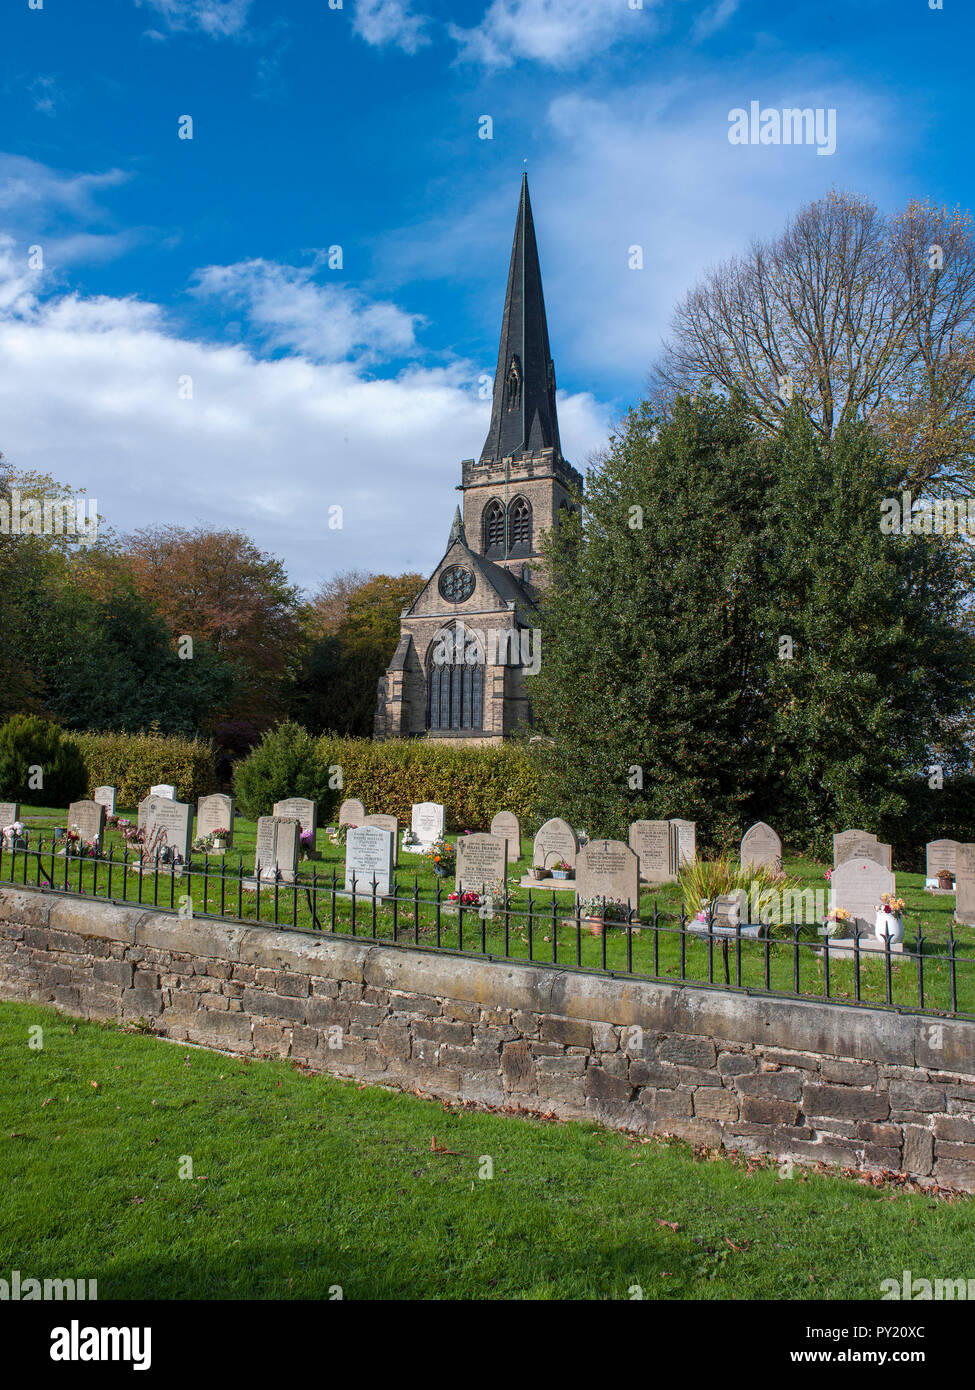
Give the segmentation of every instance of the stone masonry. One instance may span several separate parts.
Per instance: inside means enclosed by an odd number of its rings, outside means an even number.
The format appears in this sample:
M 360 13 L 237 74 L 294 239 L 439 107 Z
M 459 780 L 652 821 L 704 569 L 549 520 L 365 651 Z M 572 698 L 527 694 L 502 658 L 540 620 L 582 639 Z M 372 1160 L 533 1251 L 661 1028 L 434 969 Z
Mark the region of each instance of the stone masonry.
M 975 1192 L 975 1022 L 585 974 L 550 967 L 437 954 L 433 951 L 168 914 L 14 888 L 0 891 L 0 998 L 45 1002 L 80 1018 L 145 1020 L 161 1035 L 241 1054 L 289 1057 L 313 1069 L 446 1098 L 597 1122 L 643 1134 L 673 1135 L 699 1145 L 874 1171 L 902 1171 L 923 1183 Z

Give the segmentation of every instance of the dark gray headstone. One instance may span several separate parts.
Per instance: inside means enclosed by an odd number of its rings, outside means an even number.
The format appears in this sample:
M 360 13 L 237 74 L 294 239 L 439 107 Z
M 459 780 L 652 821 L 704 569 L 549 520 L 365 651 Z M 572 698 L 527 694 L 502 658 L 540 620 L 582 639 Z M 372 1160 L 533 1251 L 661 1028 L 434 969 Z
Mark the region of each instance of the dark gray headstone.
M 68 829 L 77 829 L 82 841 L 95 844 L 99 853 L 101 853 L 105 818 L 105 810 L 102 804 L 93 800 L 81 800 L 70 804 L 68 808 Z

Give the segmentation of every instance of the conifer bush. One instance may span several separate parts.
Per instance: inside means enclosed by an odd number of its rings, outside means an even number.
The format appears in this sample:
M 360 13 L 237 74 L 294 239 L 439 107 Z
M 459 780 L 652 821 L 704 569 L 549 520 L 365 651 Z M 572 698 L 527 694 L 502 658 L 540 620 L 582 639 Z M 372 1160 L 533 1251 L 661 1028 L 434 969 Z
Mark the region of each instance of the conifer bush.
M 76 739 L 66 734 L 54 723 L 35 715 L 15 714 L 0 729 L 0 796 L 5 800 L 63 807 L 85 794 L 88 776 L 82 752 Z
M 337 809 L 342 793 L 337 785 L 330 785 L 329 765 L 319 742 L 297 723 L 285 722 L 264 734 L 261 742 L 246 759 L 237 766 L 234 778 L 234 787 L 240 810 L 250 819 L 272 814 L 274 802 L 293 797 L 305 797 L 317 803 L 319 823 L 325 823 Z

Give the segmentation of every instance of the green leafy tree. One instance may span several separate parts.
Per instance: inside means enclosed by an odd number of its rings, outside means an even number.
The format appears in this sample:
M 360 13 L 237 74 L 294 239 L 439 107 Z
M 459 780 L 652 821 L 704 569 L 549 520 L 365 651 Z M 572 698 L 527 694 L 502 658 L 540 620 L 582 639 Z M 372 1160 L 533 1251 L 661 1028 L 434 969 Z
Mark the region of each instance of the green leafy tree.
M 261 742 L 247 758 L 237 765 L 234 776 L 234 790 L 244 814 L 251 819 L 271 814 L 275 801 L 297 796 L 310 799 L 317 803 L 319 822 L 325 822 L 338 805 L 340 791 L 330 785 L 330 771 L 318 741 L 294 722 L 285 722 L 264 734 Z
M 36 715 L 16 714 L 0 728 L 0 796 L 7 800 L 62 807 L 83 796 L 87 787 L 87 773 L 80 747 L 56 725 Z

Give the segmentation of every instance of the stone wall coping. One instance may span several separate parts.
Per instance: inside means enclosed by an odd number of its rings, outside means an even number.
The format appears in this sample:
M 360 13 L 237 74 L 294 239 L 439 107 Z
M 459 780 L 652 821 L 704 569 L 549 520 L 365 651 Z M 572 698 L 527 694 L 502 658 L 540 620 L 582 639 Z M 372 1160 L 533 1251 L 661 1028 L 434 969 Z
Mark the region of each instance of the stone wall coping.
M 621 1026 L 636 1025 L 648 1031 L 709 1037 L 721 1041 L 749 1044 L 975 1076 L 975 1021 L 809 999 L 796 999 L 680 982 L 669 984 L 625 976 L 603 976 L 540 963 L 478 957 L 395 944 L 328 936 L 207 917 L 189 919 L 143 906 L 67 897 L 29 886 L 0 887 L 0 919 L 26 926 L 44 926 L 78 935 L 357 983 L 396 992 L 443 996 L 488 1008 L 530 1011 Z

